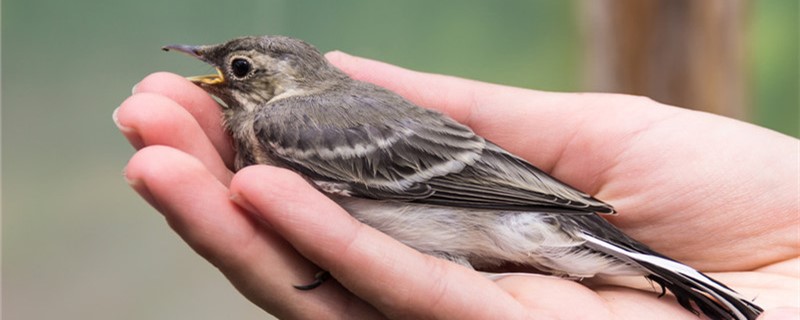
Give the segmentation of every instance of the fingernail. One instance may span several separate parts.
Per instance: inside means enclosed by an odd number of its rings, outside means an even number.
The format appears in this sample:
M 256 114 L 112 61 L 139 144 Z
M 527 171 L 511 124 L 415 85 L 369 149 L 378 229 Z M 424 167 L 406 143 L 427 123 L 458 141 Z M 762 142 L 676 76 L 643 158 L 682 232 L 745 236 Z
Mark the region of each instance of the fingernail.
M 325 53 L 325 55 L 331 54 L 336 55 L 348 55 L 348 54 L 340 50 L 336 49 L 337 50 L 332 50 Z
M 118 128 L 118 129 L 124 133 L 128 132 L 132 132 L 135 131 L 131 128 L 125 126 L 120 123 L 118 118 L 118 114 L 120 107 L 116 107 L 112 113 L 112 119 L 115 124 Z
M 131 89 L 131 93 L 132 95 L 137 93 L 137 88 L 139 84 L 140 83 L 136 83 Z
M 229 197 L 230 200 L 247 211 L 254 214 L 258 212 L 258 210 L 244 197 L 239 193 L 232 193 Z
M 339 50 L 334 50 L 326 53 L 324 55 L 329 61 L 336 62 L 342 59 L 347 59 L 353 57 L 351 55 Z
M 133 179 L 127 176 L 126 169 L 123 169 L 123 177 L 130 187 L 136 191 L 145 201 L 158 211 L 161 213 L 163 208 L 158 202 L 142 179 Z
M 132 146 L 136 149 L 141 149 L 144 145 L 137 131 L 133 128 L 125 126 L 121 124 L 118 117 L 118 113 L 121 107 L 117 107 L 112 114 L 112 119 L 114 123 L 118 128 L 123 135 L 127 138 Z

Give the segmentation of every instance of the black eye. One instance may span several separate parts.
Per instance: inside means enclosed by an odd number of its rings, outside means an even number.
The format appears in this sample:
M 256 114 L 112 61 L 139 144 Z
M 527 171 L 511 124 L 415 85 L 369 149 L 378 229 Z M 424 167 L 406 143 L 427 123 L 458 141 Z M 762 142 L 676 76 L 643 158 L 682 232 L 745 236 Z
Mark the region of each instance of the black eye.
M 248 60 L 241 58 L 236 58 L 231 61 L 231 70 L 234 76 L 238 78 L 244 78 L 250 72 L 252 68 L 251 64 Z

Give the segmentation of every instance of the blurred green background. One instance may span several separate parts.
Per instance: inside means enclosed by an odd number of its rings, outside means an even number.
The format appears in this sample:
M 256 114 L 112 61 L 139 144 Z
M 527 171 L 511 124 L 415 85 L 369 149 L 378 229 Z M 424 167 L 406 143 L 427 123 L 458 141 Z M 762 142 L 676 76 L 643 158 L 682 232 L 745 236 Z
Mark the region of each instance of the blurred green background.
M 189 75 L 210 71 L 209 67 L 180 55 L 161 53 L 160 46 L 171 43 L 210 44 L 241 35 L 283 34 L 302 38 L 326 51 L 337 49 L 414 69 L 542 90 L 577 91 L 582 89 L 582 35 L 578 1 L 251 1 L 37 1 L 2 1 L 2 317 L 8 319 L 263 319 L 266 315 L 238 294 L 212 266 L 194 254 L 164 223 L 162 217 L 140 200 L 122 179 L 122 169 L 133 151 L 111 122 L 111 112 L 128 96 L 132 86 L 150 72 L 166 70 Z M 797 137 L 798 130 L 798 2 L 794 0 L 761 0 L 752 3 L 748 28 L 753 112 L 753 122 Z

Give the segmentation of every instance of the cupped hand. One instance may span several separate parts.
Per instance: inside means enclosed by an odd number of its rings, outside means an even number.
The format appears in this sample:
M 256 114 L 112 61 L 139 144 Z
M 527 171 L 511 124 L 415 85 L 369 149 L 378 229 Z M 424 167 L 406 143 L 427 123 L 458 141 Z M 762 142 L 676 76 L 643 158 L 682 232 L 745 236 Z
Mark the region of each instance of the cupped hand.
M 137 151 L 126 168 L 126 178 L 137 192 L 163 214 L 172 228 L 195 250 L 220 269 L 246 297 L 269 312 L 285 318 L 534 318 L 574 318 L 695 317 L 669 299 L 658 299 L 656 293 L 610 285 L 586 286 L 567 280 L 541 276 L 509 276 L 493 282 L 471 270 L 418 253 L 354 219 L 292 172 L 268 166 L 252 166 L 235 174 L 229 170 L 234 155 L 229 138 L 222 130 L 219 106 L 205 92 L 177 75 L 158 73 L 145 78 L 115 113 L 115 121 Z M 721 117 L 664 106 L 646 99 L 621 95 L 544 93 L 416 72 L 339 53 L 330 53 L 328 59 L 355 78 L 375 83 L 397 92 L 421 106 L 439 110 L 472 127 L 475 131 L 572 185 L 614 205 L 621 214 L 610 219 L 629 234 L 657 250 L 708 272 L 715 277 L 766 307 L 796 304 L 798 276 L 797 206 L 797 140 L 757 127 Z M 309 283 L 319 268 L 329 270 L 335 279 L 312 291 L 297 291 L 291 285 Z

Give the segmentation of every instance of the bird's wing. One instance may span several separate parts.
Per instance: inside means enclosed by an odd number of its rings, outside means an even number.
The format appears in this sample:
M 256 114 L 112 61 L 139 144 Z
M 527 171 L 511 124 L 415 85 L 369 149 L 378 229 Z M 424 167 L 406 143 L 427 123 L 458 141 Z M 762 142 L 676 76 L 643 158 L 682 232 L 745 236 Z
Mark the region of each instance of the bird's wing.
M 610 206 L 564 184 L 479 136 L 470 129 L 441 114 L 417 107 L 398 97 L 387 106 L 386 100 L 394 97 L 386 96 L 376 100 L 374 94 L 333 98 L 295 97 L 271 103 L 268 111 L 258 113 L 254 123 L 255 133 L 261 145 L 284 165 L 305 175 L 326 192 L 384 200 L 397 200 L 428 204 L 455 206 L 469 208 L 558 212 L 585 214 L 596 212 L 614 213 Z
M 427 182 L 435 191 L 434 196 L 427 198 L 425 202 L 433 204 L 465 206 L 478 208 L 573 213 L 616 213 L 611 206 L 552 177 L 524 160 L 513 155 L 491 142 L 487 142 L 480 159 L 470 166 L 465 167 L 462 171 L 434 178 Z

